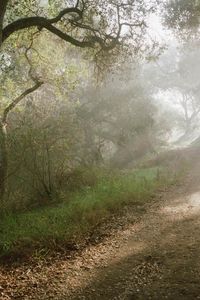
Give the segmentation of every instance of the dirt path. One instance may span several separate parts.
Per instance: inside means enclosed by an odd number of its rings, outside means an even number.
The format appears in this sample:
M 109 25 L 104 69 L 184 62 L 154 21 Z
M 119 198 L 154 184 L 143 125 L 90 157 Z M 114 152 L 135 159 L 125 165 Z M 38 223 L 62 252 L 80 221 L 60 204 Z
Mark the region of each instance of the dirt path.
M 24 265 L 10 270 L 0 269 L 0 299 L 36 299 L 45 300 L 49 299 L 62 300 L 89 299 L 93 300 L 126 299 L 200 299 L 200 163 L 198 163 L 186 178 L 183 184 L 164 194 L 159 202 L 154 204 L 144 216 L 142 220 L 130 225 L 123 229 L 118 228 L 113 234 L 102 243 L 88 248 L 81 254 L 72 259 L 57 259 L 52 263 L 48 262 L 39 264 L 31 267 Z

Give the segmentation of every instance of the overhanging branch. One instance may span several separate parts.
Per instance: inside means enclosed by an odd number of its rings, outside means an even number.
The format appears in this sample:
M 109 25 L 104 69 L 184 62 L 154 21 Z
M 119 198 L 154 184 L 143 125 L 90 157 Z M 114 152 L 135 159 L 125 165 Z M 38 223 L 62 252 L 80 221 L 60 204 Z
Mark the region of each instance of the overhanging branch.
M 51 31 L 49 25 L 57 23 L 66 15 L 74 13 L 78 16 L 75 18 L 75 22 L 81 19 L 83 14 L 83 10 L 79 9 L 77 6 L 75 7 L 66 8 L 59 12 L 59 14 L 54 18 L 49 19 L 42 17 L 37 16 L 31 17 L 22 18 L 17 20 L 6 26 L 3 30 L 2 36 L 2 40 L 4 41 L 11 35 L 15 32 L 20 31 L 18 30 L 26 29 L 32 27 L 34 27 L 45 28 Z
M 62 31 L 53 25 L 51 20 L 46 19 L 42 17 L 32 17 L 28 18 L 20 19 L 10 24 L 3 29 L 3 34 L 2 39 L 3 43 L 9 36 L 15 32 L 20 30 L 25 29 L 32 27 L 37 27 L 40 29 L 44 28 L 56 35 L 67 42 L 75 46 L 83 48 L 93 48 L 97 42 L 104 50 L 109 50 L 113 49 L 116 45 L 117 44 L 117 40 L 113 41 L 108 45 L 106 45 L 103 39 L 99 37 L 95 36 L 90 36 L 87 40 L 83 40 L 81 41 L 74 38 L 68 34 Z
M 119 40 L 122 29 L 123 26 L 136 27 L 140 26 L 144 26 L 144 22 L 140 22 L 133 24 L 126 22 L 121 23 L 120 12 L 120 7 L 122 6 L 117 6 L 118 28 L 117 33 L 113 34 L 103 34 L 98 30 L 87 24 L 82 23 L 85 6 L 84 1 L 81 1 L 82 5 L 82 8 L 77 7 L 80 5 L 80 1 L 78 1 L 75 7 L 66 8 L 59 12 L 57 16 L 53 18 L 49 19 L 44 17 L 37 16 L 18 19 L 5 27 L 2 32 L 2 43 L 11 35 L 15 32 L 25 29 L 29 28 L 36 27 L 40 30 L 45 29 L 52 33 L 56 35 L 65 41 L 75 46 L 83 48 L 94 48 L 97 44 L 104 50 L 108 51 L 113 49 L 118 43 L 119 45 Z M 81 29 L 85 29 L 87 32 L 86 36 L 81 39 L 76 38 L 58 28 L 56 24 L 61 21 L 64 16 L 70 16 L 69 23 L 74 26 Z

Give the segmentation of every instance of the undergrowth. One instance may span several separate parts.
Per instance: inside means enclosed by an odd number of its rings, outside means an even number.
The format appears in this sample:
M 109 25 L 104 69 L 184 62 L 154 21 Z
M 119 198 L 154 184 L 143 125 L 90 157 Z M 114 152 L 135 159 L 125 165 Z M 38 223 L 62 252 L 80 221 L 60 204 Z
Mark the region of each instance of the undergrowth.
M 120 212 L 123 206 L 128 204 L 137 207 L 151 200 L 153 194 L 158 187 L 171 183 L 172 179 L 166 172 L 157 168 L 150 168 L 132 172 L 128 174 L 112 175 L 101 176 L 97 184 L 93 186 L 86 186 L 80 191 L 72 193 L 70 197 L 63 192 L 61 196 L 62 200 L 59 204 L 44 207 L 39 209 L 18 213 L 8 213 L 1 218 L 0 223 L 0 254 L 1 256 L 19 252 L 19 253 L 26 249 L 33 249 L 37 248 L 44 249 L 48 249 L 60 244 L 64 246 L 73 241 L 79 240 L 92 231 L 92 229 L 100 223 L 109 218 L 112 214 Z

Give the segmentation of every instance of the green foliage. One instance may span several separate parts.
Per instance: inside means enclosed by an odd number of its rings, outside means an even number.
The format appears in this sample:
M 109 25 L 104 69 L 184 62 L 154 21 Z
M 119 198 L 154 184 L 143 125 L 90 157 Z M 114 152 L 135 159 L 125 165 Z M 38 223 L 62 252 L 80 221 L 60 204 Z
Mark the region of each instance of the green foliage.
M 198 36 L 199 23 L 200 1 L 198 0 L 170 0 L 163 4 L 164 7 L 163 12 L 164 22 L 168 27 L 173 29 L 177 35 L 178 38 L 183 38 L 187 40 L 193 38 L 197 35 Z
M 120 212 L 124 205 L 128 204 L 135 206 L 136 212 L 138 206 L 142 206 L 153 198 L 151 197 L 156 188 L 167 183 L 166 177 L 158 175 L 158 168 L 139 170 L 131 174 L 126 174 L 107 176 L 101 177 L 96 185 L 92 187 L 87 186 L 80 192 L 73 193 L 70 198 L 62 194 L 63 202 L 57 205 L 18 214 L 5 215 L 0 221 L 0 243 L 1 255 L 23 250 L 24 247 L 28 246 L 33 249 L 36 247 L 43 248 L 49 248 L 65 244 L 75 240 L 77 242 L 92 231 L 95 226 L 109 218 L 111 214 Z

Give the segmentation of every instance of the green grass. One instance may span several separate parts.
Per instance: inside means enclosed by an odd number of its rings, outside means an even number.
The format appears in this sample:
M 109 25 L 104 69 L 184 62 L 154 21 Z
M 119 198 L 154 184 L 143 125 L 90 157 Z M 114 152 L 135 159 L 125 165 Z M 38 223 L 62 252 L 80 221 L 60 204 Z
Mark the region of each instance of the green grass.
M 134 172 L 131 174 L 125 174 L 108 176 L 102 177 L 96 185 L 92 187 L 87 187 L 78 192 L 72 194 L 70 200 L 65 198 L 65 194 L 62 196 L 63 200 L 60 204 L 53 206 L 22 213 L 6 215 L 0 221 L 0 255 L 18 252 L 28 247 L 33 248 L 47 249 L 50 247 L 58 245 L 64 245 L 72 241 L 78 241 L 91 232 L 93 228 L 103 221 L 108 218 L 114 213 L 118 213 L 124 205 L 128 204 L 133 205 L 142 205 L 151 199 L 151 197 L 156 188 L 166 183 L 166 177 L 161 175 L 157 168 L 152 168 Z

